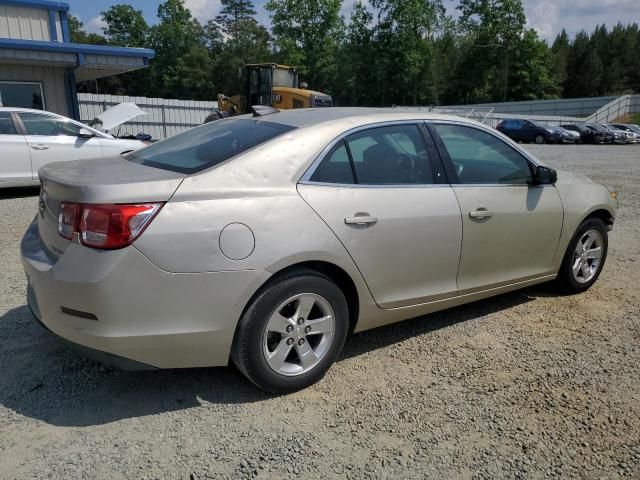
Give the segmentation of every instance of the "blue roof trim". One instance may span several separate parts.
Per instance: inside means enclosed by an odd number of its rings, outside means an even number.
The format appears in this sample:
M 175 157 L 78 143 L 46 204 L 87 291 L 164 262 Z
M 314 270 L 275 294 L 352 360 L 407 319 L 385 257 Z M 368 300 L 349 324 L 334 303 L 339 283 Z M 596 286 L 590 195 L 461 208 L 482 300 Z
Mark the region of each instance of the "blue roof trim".
M 70 36 L 68 26 L 68 20 L 67 13 L 63 11 L 60 12 L 60 16 L 62 31 L 62 35 L 63 37 L 62 41 L 68 43 L 70 42 Z
M 22 7 L 40 8 L 47 9 L 52 9 L 60 11 L 68 12 L 70 8 L 68 3 L 60 1 L 48 0 L 0 0 L 0 4 Z
M 49 16 L 50 36 L 52 41 L 58 41 L 57 30 L 56 21 L 57 11 L 50 8 L 49 12 Z
M 135 48 L 117 47 L 69 43 L 28 40 L 10 39 L 0 38 L 0 48 L 9 48 L 29 50 L 52 51 L 67 53 L 75 53 L 137 57 L 141 57 L 150 59 L 155 58 L 155 51 L 151 49 Z

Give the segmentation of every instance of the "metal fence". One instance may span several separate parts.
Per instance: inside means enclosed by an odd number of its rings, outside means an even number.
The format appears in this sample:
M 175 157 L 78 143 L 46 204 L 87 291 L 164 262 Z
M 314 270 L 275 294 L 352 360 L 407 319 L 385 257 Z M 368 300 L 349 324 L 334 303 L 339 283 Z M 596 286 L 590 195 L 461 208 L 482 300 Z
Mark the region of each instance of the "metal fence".
M 628 114 L 640 112 L 640 95 L 627 95 L 619 97 L 604 97 L 560 100 L 550 100 L 473 105 L 433 107 L 395 107 L 421 111 L 428 111 L 470 118 L 494 126 L 505 118 L 519 118 L 537 121 L 551 125 L 589 121 L 607 123 Z M 204 119 L 218 106 L 216 101 L 195 101 L 140 97 L 87 94 L 78 94 L 81 121 L 89 122 L 106 109 L 123 102 L 133 102 L 149 114 L 126 123 L 115 134 L 136 134 L 141 132 L 149 134 L 156 139 L 166 138 L 203 123 Z
M 217 102 L 211 101 L 197 101 L 125 96 L 118 96 L 103 94 L 92 94 L 80 93 L 78 96 L 81 121 L 89 122 L 105 110 L 120 103 L 133 102 L 148 114 L 137 118 L 116 129 L 113 133 L 118 135 L 129 134 L 147 133 L 156 139 L 166 138 L 203 123 L 204 119 L 217 107 Z
M 617 98 L 602 107 L 586 119 L 590 122 L 605 123 L 612 122 L 627 115 L 640 112 L 640 95 L 626 95 Z
M 474 104 L 464 106 L 467 108 L 493 108 L 495 113 L 503 114 L 506 113 L 525 115 L 571 117 L 588 117 L 602 107 L 618 98 L 617 96 L 608 96 L 604 97 L 600 97 L 569 99 L 537 100 L 533 101 L 506 102 L 486 104 Z

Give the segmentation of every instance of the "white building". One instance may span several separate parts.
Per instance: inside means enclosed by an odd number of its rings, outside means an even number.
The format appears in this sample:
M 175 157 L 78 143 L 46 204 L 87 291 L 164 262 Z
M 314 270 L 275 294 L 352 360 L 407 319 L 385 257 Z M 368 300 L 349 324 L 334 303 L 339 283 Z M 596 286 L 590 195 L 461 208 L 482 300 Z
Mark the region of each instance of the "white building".
M 77 44 L 70 42 L 67 21 L 68 4 L 60 1 L 44 0 L 0 0 L 0 106 L 7 106 L 42 109 L 79 119 L 79 115 L 76 86 L 78 82 L 114 75 L 147 67 L 154 54 L 153 50 Z

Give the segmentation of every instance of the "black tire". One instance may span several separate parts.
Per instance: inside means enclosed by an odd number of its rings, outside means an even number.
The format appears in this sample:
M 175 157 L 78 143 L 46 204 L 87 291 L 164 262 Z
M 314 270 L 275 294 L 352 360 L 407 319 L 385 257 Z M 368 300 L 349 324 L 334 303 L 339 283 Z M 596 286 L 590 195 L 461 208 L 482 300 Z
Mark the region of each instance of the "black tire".
M 262 390 L 276 394 L 297 391 L 315 383 L 322 378 L 341 353 L 349 328 L 349 310 L 345 296 L 338 286 L 328 277 L 316 271 L 307 269 L 294 271 L 278 278 L 269 284 L 259 293 L 246 310 L 237 327 L 231 352 L 231 358 L 239 370 L 251 381 Z M 263 350 L 263 336 L 270 318 L 281 303 L 296 295 L 305 293 L 319 295 L 328 302 L 334 312 L 335 322 L 333 338 L 321 360 L 309 371 L 293 376 L 287 376 L 279 373 L 269 366 Z
M 544 135 L 540 134 L 538 134 L 535 138 L 534 140 L 535 144 L 541 145 L 547 142 Z
M 605 264 L 608 248 L 608 230 L 606 224 L 600 219 L 596 218 L 592 218 L 584 221 L 578 228 L 567 248 L 558 276 L 555 282 L 557 289 L 562 293 L 571 295 L 586 292 L 596 282 L 600 275 Z M 573 272 L 574 254 L 579 242 L 586 233 L 591 230 L 596 230 L 602 235 L 602 254 L 599 265 L 595 274 L 592 279 L 585 283 L 578 282 L 574 276 Z

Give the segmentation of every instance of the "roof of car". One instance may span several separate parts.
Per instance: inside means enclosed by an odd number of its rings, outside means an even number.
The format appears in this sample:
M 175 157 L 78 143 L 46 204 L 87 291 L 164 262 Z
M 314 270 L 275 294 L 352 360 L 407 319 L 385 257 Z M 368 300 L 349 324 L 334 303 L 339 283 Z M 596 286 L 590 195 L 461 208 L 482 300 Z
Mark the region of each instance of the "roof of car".
M 279 123 L 295 127 L 302 127 L 339 120 L 354 119 L 355 123 L 368 123 L 373 121 L 396 120 L 450 120 L 460 121 L 461 117 L 432 113 L 425 109 L 405 107 L 381 108 L 347 107 L 332 107 L 328 108 L 313 108 L 286 110 L 258 117 L 262 120 Z M 470 123 L 477 123 L 470 120 L 464 119 Z

